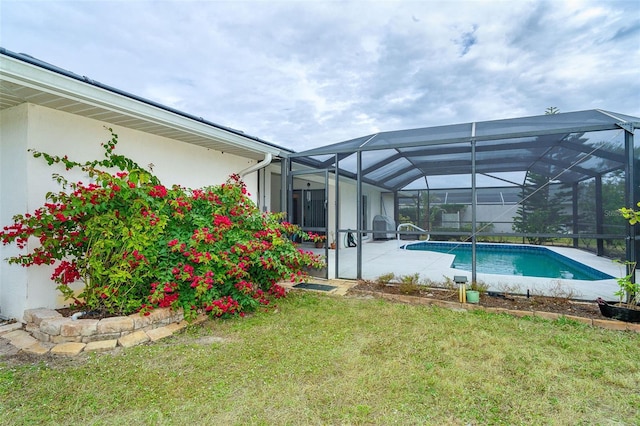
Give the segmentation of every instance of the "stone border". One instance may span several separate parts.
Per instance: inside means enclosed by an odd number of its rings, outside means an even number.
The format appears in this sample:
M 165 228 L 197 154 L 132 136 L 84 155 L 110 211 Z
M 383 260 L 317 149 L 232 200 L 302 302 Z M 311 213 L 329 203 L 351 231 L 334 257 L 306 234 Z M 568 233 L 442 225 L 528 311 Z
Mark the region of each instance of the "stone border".
M 591 326 L 598 327 L 610 330 L 629 331 L 640 333 L 640 323 L 629 323 L 615 320 L 595 319 L 569 315 L 540 311 L 535 311 L 511 310 L 503 308 L 499 308 L 485 307 L 480 305 L 466 304 L 414 296 L 393 294 L 364 290 L 353 289 L 349 290 L 352 294 L 369 295 L 387 300 L 405 303 L 437 306 L 453 310 L 481 310 L 491 313 L 503 313 L 518 317 L 533 316 L 549 320 L 556 320 L 564 318 Z
M 129 347 L 152 341 L 157 341 L 185 328 L 189 323 L 185 321 L 182 310 L 174 311 L 168 308 L 155 309 L 147 316 L 138 314 L 100 319 L 73 319 L 69 317 L 63 317 L 57 310 L 42 308 L 25 310 L 24 315 L 26 326 L 19 322 L 0 327 L 0 337 L 6 339 L 19 350 L 40 355 L 48 353 L 62 355 L 76 355 L 82 352 L 96 352 L 112 350 L 118 346 Z M 203 322 L 207 317 L 202 313 L 193 323 Z

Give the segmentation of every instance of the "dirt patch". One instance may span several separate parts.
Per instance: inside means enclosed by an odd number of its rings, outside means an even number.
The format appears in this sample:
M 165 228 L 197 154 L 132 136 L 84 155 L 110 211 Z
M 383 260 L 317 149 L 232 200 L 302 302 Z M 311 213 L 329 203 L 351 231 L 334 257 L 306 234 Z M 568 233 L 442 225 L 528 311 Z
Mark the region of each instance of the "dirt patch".
M 512 310 L 548 312 L 594 319 L 607 319 L 601 314 L 596 302 L 586 302 L 571 300 L 567 298 L 550 297 L 534 295 L 529 297 L 490 292 L 481 295 L 478 305 L 486 307 L 502 308 Z M 389 284 L 385 285 L 369 281 L 360 281 L 356 286 L 349 290 L 348 294 L 356 295 L 359 290 L 392 294 L 398 294 L 435 299 L 453 302 L 458 302 L 458 289 L 449 289 L 431 288 L 418 286 L 413 289 L 407 289 L 397 285 Z

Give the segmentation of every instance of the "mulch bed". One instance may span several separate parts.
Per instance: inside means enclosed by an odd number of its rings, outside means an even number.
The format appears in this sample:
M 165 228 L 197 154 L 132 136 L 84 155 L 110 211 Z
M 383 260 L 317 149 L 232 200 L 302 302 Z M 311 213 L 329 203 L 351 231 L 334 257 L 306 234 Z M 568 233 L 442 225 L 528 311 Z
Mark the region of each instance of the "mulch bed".
M 570 300 L 565 298 L 558 298 L 534 295 L 529 297 L 489 292 L 481 295 L 478 305 L 486 307 L 490 307 L 524 311 L 539 311 L 596 319 L 607 319 L 601 314 L 597 302 L 587 302 Z M 392 294 L 400 294 L 454 302 L 458 302 L 458 290 L 432 288 L 422 288 L 409 292 L 402 292 L 400 286 L 391 284 L 384 285 L 368 281 L 360 281 L 352 290 L 360 290 Z
M 75 307 L 69 307 L 65 308 L 60 308 L 55 310 L 60 313 L 64 317 L 70 317 L 74 314 L 78 312 L 86 312 L 79 319 L 100 319 L 112 317 L 123 316 L 119 314 L 112 314 L 105 311 L 89 311 L 87 312 L 81 308 Z

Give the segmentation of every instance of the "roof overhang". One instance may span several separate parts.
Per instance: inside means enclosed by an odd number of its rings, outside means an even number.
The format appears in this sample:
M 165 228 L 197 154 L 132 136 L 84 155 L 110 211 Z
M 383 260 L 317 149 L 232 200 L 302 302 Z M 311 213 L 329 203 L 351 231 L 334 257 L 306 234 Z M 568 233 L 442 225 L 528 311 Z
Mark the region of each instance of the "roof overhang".
M 30 103 L 124 127 L 239 156 L 261 161 L 267 153 L 279 158 L 288 155 L 290 151 L 231 128 L 224 127 L 119 90 L 55 67 L 23 54 L 16 54 L 0 48 L 0 111 L 24 103 Z

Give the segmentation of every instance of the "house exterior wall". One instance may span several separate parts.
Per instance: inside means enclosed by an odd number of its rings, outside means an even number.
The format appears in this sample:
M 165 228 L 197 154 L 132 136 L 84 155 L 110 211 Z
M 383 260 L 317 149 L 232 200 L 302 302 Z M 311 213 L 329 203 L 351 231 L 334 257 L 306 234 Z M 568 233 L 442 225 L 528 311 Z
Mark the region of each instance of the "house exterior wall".
M 341 229 L 357 229 L 358 212 L 357 205 L 357 187 L 356 182 L 351 179 L 341 178 L 340 183 L 340 209 L 339 213 Z M 382 190 L 367 185 L 363 185 L 362 194 L 367 200 L 366 211 L 365 209 L 366 223 L 362 224 L 363 229 L 373 229 L 373 218 L 377 215 L 382 214 L 389 215 L 388 203 L 385 199 L 385 207 L 388 213 L 384 213 L 381 203 Z M 370 238 L 372 233 L 369 233 L 366 238 Z M 393 217 L 392 210 L 390 216 Z
M 51 173 L 62 173 L 71 180 L 89 180 L 79 172 L 69 173 L 60 165 L 49 166 L 41 159 L 34 159 L 26 150 L 33 149 L 55 155 L 68 155 L 72 160 L 83 161 L 102 158 L 103 152 L 100 144 L 110 139 L 110 134 L 104 127 L 112 127 L 119 141 L 115 151 L 134 160 L 144 168 L 153 163 L 153 171 L 167 187 L 178 184 L 192 189 L 224 182 L 230 174 L 236 173 L 256 163 L 256 161 L 117 126 L 32 104 L 23 104 L 2 111 L 0 157 L 2 168 L 0 175 L 1 200 L 0 217 L 2 226 L 10 224 L 12 216 L 19 213 L 31 212 L 44 204 L 46 192 L 61 190 L 51 177 Z M 21 319 L 25 309 L 41 307 L 64 307 L 64 301 L 59 297 L 54 284 L 49 278 L 53 269 L 47 266 L 24 268 L 9 264 L 3 259 L 17 254 L 17 249 L 13 245 L 0 247 L 0 317 Z M 243 177 L 255 202 L 257 195 L 257 172 Z
M 476 222 L 479 229 L 482 223 L 491 223 L 493 226 L 485 231 L 500 233 L 508 233 L 513 232 L 512 225 L 514 217 L 517 216 L 517 210 L 518 206 L 513 204 L 497 205 L 499 204 L 482 204 L 477 206 L 476 213 Z M 472 210 L 471 205 L 467 205 L 460 218 L 462 222 L 472 223 Z
M 15 214 L 23 211 L 27 204 L 27 169 L 26 165 L 28 129 L 27 122 L 27 105 L 22 105 L 17 107 L 0 111 L 0 223 L 2 227 L 8 225 Z M 17 266 L 9 266 L 5 259 L 20 253 L 15 245 L 5 246 L 0 245 L 0 316 L 9 318 L 22 317 L 22 311 L 18 312 L 24 304 L 15 307 L 15 301 L 25 301 L 27 296 L 27 269 Z

